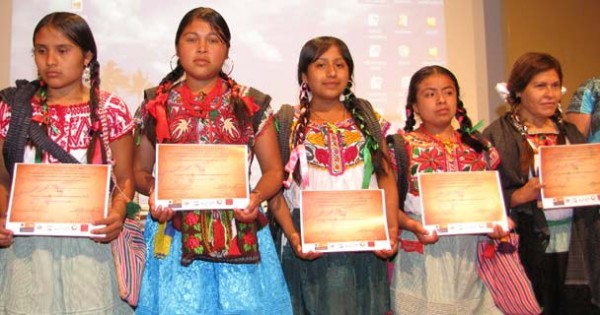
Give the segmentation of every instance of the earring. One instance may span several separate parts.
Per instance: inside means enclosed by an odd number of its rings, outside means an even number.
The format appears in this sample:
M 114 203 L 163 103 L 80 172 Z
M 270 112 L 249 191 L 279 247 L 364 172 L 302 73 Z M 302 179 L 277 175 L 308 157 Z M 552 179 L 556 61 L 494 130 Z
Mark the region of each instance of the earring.
M 222 68 L 222 72 L 225 73 L 228 77 L 233 72 L 234 68 L 234 61 L 233 59 L 228 57 L 224 62 Z
M 170 59 L 169 63 L 171 71 L 173 71 L 178 65 L 179 63 L 179 59 L 177 55 L 178 54 L 174 54 Z M 175 61 L 175 66 L 173 66 L 173 62 Z
M 353 86 L 353 81 L 351 80 L 349 80 L 344 90 L 340 100 L 344 102 L 347 102 L 352 98 L 353 94 L 352 88 Z
M 300 102 L 301 104 L 304 100 L 307 104 L 310 101 L 311 95 L 310 87 L 306 81 L 302 81 L 301 85 L 300 86 L 300 94 L 299 96 Z
M 82 78 L 85 83 L 89 83 L 91 75 L 90 65 L 86 65 L 84 69 L 82 74 Z

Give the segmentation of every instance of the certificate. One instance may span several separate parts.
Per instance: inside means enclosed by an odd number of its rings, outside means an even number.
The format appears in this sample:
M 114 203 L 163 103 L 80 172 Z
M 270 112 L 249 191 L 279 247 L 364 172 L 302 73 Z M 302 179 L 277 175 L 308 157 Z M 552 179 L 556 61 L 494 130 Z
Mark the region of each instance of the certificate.
M 422 223 L 425 228 L 431 231 L 435 230 L 438 235 L 471 234 L 491 233 L 495 225 L 501 225 L 504 230 L 508 230 L 508 225 L 498 171 L 477 171 L 475 172 L 418 173 L 420 197 L 422 208 Z
M 389 234 L 387 227 L 386 211 L 383 190 L 377 189 L 369 190 L 301 190 L 301 208 L 300 212 L 302 248 L 303 252 L 315 251 L 321 252 L 370 251 L 384 249 L 390 249 Z
M 574 145 L 544 146 L 540 147 L 540 180 L 543 185 L 541 192 L 543 209 L 548 209 L 594 205 L 600 204 L 600 165 L 597 160 L 600 156 L 600 144 L 580 144 Z
M 230 209 L 247 207 L 249 201 L 248 160 L 248 150 L 246 145 L 182 144 L 158 144 L 156 151 L 156 166 L 155 199 L 156 205 L 178 210 Z
M 92 222 L 106 217 L 109 205 L 110 166 L 94 164 L 32 164 L 16 163 L 11 188 L 6 227 L 13 231 L 15 235 L 40 235 L 63 236 L 92 236 L 90 230 L 104 226 L 93 226 Z

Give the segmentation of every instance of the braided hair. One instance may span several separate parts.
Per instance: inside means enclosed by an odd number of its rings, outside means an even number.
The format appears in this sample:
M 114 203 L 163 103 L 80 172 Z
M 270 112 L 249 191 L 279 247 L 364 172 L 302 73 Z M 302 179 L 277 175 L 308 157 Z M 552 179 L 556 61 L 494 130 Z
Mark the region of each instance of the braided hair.
M 89 101 L 91 125 L 90 132 L 91 139 L 86 154 L 88 163 L 91 163 L 99 139 L 101 139 L 102 128 L 97 128 L 94 126 L 100 126 L 101 122 L 98 115 L 100 88 L 100 65 L 97 59 L 97 48 L 92 31 L 87 23 L 83 18 L 76 14 L 67 12 L 55 12 L 47 15 L 39 21 L 34 30 L 33 37 L 34 45 L 36 36 L 43 27 L 50 27 L 58 31 L 77 45 L 81 49 L 84 54 L 90 53 L 92 57 L 87 66 L 90 72 L 90 101 Z M 45 95 L 46 85 L 41 80 L 42 102 L 46 102 Z M 101 145 L 102 162 L 107 163 L 105 147 Z
M 518 115 L 518 108 L 522 101 L 518 94 L 523 92 L 534 77 L 539 74 L 550 70 L 554 70 L 558 76 L 561 86 L 563 79 L 563 74 L 560 62 L 548 53 L 528 52 L 517 59 L 513 65 L 507 84 L 508 94 L 507 101 L 511 107 L 512 121 L 522 137 L 520 162 L 522 174 L 527 174 L 533 162 L 534 153 L 533 150 L 526 140 L 527 134 L 525 125 Z M 566 131 L 562 113 L 558 105 L 554 112 L 550 118 L 555 124 L 559 132 L 558 139 L 558 144 L 564 144 L 566 141 Z
M 180 22 L 176 33 L 175 42 L 176 48 L 186 27 L 195 20 L 198 19 L 208 23 L 218 36 L 226 45 L 228 49 L 230 48 L 231 34 L 228 26 L 224 18 L 218 12 L 213 9 L 205 7 L 198 7 L 187 12 Z M 218 76 L 223 79 L 231 90 L 230 103 L 236 118 L 241 127 L 246 126 L 250 123 L 251 114 L 245 104 L 240 94 L 240 88 L 237 82 L 221 70 Z M 178 59 L 177 66 L 162 79 L 157 90 L 156 99 L 162 92 L 168 95 L 175 82 L 182 78 L 185 73 L 185 70 Z M 156 142 L 155 127 L 156 123 L 156 119 L 150 115 L 148 115 L 144 124 L 147 129 L 147 135 L 153 143 Z
M 344 60 L 348 66 L 349 76 L 353 78 L 354 63 L 347 45 L 339 38 L 328 36 L 324 36 L 314 38 L 305 43 L 301 50 L 298 63 L 297 74 L 297 80 L 301 87 L 300 98 L 300 114 L 298 118 L 298 122 L 292 132 L 290 144 L 293 147 L 304 143 L 310 116 L 310 88 L 303 78 L 308 72 L 309 65 L 321 57 L 329 48 L 334 47 L 338 48 Z M 365 114 L 362 112 L 363 108 L 371 108 L 371 105 L 365 106 L 358 106 L 359 101 L 369 103 L 365 100 L 357 98 L 352 91 L 352 80 L 350 80 L 344 90 L 343 94 L 344 98 L 343 105 L 349 111 L 364 137 L 365 137 L 369 143 L 369 139 L 374 143 L 379 144 L 369 148 L 373 159 L 373 164 L 376 174 L 382 174 L 384 171 L 384 160 L 388 158 L 383 151 L 381 145 L 381 139 L 375 139 L 367 127 L 368 125 L 364 120 Z M 299 163 L 293 171 L 293 178 L 297 183 L 301 182 L 300 167 Z
M 489 146 L 483 143 L 481 139 L 473 136 L 471 131 L 473 127 L 471 119 L 467 116 L 467 111 L 462 100 L 460 98 L 460 87 L 457 78 L 451 71 L 444 67 L 437 65 L 432 65 L 421 68 L 412 76 L 409 87 L 406 106 L 406 119 L 404 131 L 409 132 L 413 131 L 416 123 L 414 108 L 414 104 L 416 104 L 419 85 L 426 79 L 431 76 L 437 74 L 446 76 L 451 79 L 456 89 L 457 105 L 455 116 L 460 125 L 458 132 L 460 133 L 462 142 L 466 144 L 480 154 L 484 150 L 489 150 Z

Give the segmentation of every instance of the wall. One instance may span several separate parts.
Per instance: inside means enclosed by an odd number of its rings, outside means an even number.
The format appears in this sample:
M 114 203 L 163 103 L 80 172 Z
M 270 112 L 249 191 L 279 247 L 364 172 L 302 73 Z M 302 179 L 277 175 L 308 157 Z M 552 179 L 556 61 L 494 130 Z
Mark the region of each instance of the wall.
M 515 60 L 522 54 L 529 51 L 538 51 L 550 53 L 560 61 L 563 68 L 564 80 L 563 84 L 567 89 L 567 94 L 562 98 L 563 109 L 567 106 L 578 85 L 588 77 L 600 75 L 600 20 L 598 16 L 600 9 L 600 1 L 594 0 L 574 0 L 570 1 L 558 0 L 506 0 L 501 2 L 504 17 L 503 32 L 505 44 L 506 80 L 511 67 Z
M 6 0 L 2 0 L 0 3 L 0 89 L 5 87 L 9 85 L 10 53 L 10 36 L 12 25 L 12 1 Z
M 454 0 L 445 2 L 445 8 L 448 48 L 448 66 L 458 77 L 464 102 L 471 117 L 476 121 L 482 119 L 489 123 L 505 108 L 492 88 L 496 83 L 506 79 L 513 62 L 523 53 L 529 51 L 546 51 L 558 58 L 562 63 L 565 76 L 565 85 L 568 89 L 567 95 L 562 99 L 564 104 L 568 103 L 573 92 L 579 83 L 589 76 L 600 75 L 600 59 L 598 55 L 600 48 L 600 22 L 595 15 L 600 11 L 600 1 L 592 0 L 574 0 L 570 1 L 556 0 Z M 2 0 L 0 4 L 0 87 L 8 86 L 11 24 L 12 1 Z

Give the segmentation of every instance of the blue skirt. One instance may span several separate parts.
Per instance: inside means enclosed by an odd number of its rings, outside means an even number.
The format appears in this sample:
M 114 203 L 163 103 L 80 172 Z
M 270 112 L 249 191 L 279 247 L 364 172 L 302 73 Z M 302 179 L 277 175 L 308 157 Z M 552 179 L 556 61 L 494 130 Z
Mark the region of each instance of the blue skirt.
M 290 296 L 269 229 L 264 227 L 257 233 L 261 260 L 256 264 L 238 264 L 218 263 L 196 260 L 187 267 L 181 266 L 181 233 L 175 231 L 168 257 L 161 259 L 154 258 L 154 238 L 159 225 L 149 215 L 145 227 L 145 237 L 148 248 L 146 265 L 143 276 L 139 303 L 135 313 L 140 314 L 292 314 Z

